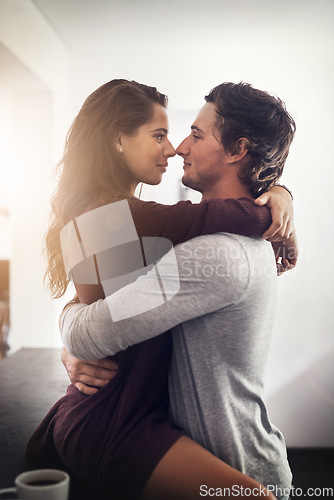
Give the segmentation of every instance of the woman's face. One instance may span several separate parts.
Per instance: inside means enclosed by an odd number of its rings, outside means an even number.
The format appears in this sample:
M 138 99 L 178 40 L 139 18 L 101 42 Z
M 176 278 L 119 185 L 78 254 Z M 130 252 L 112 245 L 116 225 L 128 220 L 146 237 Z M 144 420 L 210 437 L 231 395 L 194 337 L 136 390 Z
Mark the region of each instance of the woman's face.
M 136 183 L 143 182 L 151 185 L 155 185 L 161 182 L 163 173 L 167 170 L 168 158 L 175 155 L 175 150 L 168 138 L 168 120 L 165 108 L 159 104 L 154 104 L 154 113 L 151 121 L 139 127 L 134 136 L 128 136 L 120 133 L 118 138 L 117 149 L 122 148 L 122 155 Z

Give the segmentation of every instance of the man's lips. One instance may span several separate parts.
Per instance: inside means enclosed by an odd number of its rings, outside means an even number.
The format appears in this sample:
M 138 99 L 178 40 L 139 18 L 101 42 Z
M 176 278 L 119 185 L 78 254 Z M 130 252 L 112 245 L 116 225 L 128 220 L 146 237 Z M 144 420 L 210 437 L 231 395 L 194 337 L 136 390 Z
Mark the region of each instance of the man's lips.
M 187 162 L 184 162 L 183 168 L 184 170 L 191 166 L 191 163 Z

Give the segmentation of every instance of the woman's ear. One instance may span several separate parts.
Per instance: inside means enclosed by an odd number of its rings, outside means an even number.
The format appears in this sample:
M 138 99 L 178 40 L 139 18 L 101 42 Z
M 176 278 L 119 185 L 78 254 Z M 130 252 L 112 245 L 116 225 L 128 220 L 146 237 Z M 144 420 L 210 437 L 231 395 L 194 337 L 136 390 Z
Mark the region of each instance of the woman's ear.
M 115 143 L 116 150 L 120 153 L 123 153 L 124 149 L 123 148 L 122 134 L 120 133 L 119 132 L 116 136 Z
M 247 155 L 248 151 L 248 142 L 246 138 L 239 138 L 236 142 L 234 146 L 233 153 L 230 153 L 230 163 L 234 163 L 240 161 Z

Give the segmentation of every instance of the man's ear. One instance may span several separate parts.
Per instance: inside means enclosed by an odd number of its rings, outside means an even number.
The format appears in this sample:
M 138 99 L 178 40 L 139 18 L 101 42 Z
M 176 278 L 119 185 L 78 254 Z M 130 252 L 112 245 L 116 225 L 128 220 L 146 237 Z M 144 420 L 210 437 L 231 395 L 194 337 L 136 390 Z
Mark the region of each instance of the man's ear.
M 241 161 L 247 154 L 248 152 L 248 145 L 247 147 L 248 142 L 246 138 L 239 138 L 236 142 L 233 149 L 233 152 L 230 153 L 230 163 L 233 163 Z

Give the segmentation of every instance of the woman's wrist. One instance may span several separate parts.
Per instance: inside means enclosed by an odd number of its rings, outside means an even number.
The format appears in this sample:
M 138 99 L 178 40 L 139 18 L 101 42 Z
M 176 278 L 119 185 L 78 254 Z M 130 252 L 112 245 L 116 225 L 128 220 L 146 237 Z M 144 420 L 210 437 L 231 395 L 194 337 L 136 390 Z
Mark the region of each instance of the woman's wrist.
M 293 200 L 293 196 L 291 190 L 284 185 L 283 184 L 275 183 L 273 187 L 278 186 L 276 187 L 280 187 L 286 190 L 290 195 L 292 200 Z

